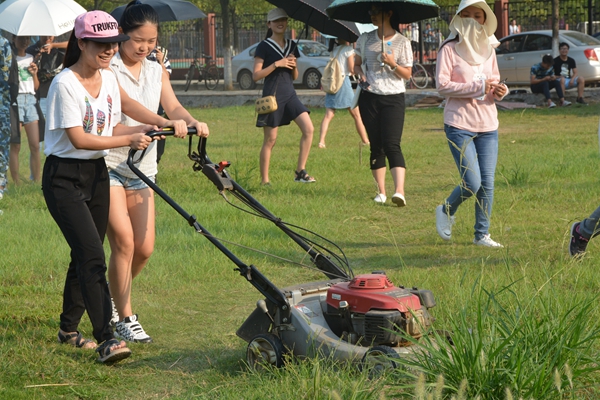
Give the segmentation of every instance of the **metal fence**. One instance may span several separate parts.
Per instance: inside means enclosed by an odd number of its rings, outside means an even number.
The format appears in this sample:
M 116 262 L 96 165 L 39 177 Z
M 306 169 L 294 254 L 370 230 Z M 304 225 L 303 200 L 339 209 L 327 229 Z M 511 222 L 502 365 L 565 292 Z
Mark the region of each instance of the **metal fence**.
M 169 58 L 174 61 L 174 68 L 185 68 L 195 56 L 201 57 L 204 50 L 205 40 L 203 20 L 171 22 L 161 24 L 159 42 L 169 50 Z M 415 58 L 422 62 L 435 61 L 438 44 L 449 35 L 448 25 L 456 12 L 457 6 L 440 7 L 440 17 L 413 24 L 410 29 L 418 29 L 421 39 L 414 54 Z M 515 19 L 523 31 L 539 29 L 551 29 L 551 0 L 524 0 L 507 3 L 506 10 L 509 20 Z M 232 42 L 232 54 L 234 55 L 251 45 L 264 39 L 267 31 L 265 14 L 231 15 L 230 34 Z M 600 32 L 600 0 L 593 0 L 591 11 L 588 7 L 588 0 L 560 0 L 560 28 L 586 32 L 589 16 L 592 15 L 593 32 Z M 224 28 L 221 15 L 216 15 L 214 23 L 216 46 L 216 57 L 218 65 L 222 66 L 224 53 L 223 36 Z M 291 30 L 297 35 L 326 43 L 326 38 L 309 27 L 307 33 L 302 22 L 291 20 L 287 36 L 292 37 Z M 405 35 L 410 36 L 408 25 L 402 25 L 401 30 Z
M 552 28 L 552 1 L 512 1 L 507 4 L 507 8 L 509 21 L 516 20 L 517 24 L 521 26 L 521 31 L 528 31 Z M 589 17 L 588 1 L 584 0 L 561 0 L 559 4 L 559 29 L 576 30 L 587 33 L 587 29 Z M 592 33 L 600 32 L 600 0 L 593 0 L 591 9 L 592 21 L 597 21 L 592 23 Z

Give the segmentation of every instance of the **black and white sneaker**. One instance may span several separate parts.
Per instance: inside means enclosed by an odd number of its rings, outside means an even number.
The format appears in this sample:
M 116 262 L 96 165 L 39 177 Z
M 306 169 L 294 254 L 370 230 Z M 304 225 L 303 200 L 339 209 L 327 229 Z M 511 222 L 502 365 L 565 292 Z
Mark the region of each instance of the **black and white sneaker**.
M 148 343 L 152 342 L 152 338 L 148 335 L 146 333 L 138 321 L 138 317 L 136 313 L 134 315 L 127 317 L 122 321 L 117 322 L 116 327 L 115 333 L 115 337 L 126 341 L 140 343 Z

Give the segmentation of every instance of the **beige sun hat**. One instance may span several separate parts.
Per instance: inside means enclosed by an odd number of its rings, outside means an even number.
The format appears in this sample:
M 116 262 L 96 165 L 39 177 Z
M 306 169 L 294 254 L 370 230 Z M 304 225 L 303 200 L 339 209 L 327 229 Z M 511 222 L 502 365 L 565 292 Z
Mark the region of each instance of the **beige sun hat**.
M 267 22 L 275 21 L 276 20 L 282 18 L 289 18 L 286 12 L 286 11 L 281 8 L 276 8 L 269 11 L 267 17 Z
M 461 11 L 470 6 L 481 8 L 485 12 L 486 16 L 486 20 L 483 26 L 488 36 L 494 36 L 492 42 L 498 42 L 494 35 L 498 25 L 497 19 L 493 11 L 485 1 L 481 0 L 463 0 L 459 5 L 456 14 L 453 19 L 457 18 L 461 18 L 459 14 Z M 455 38 L 457 35 L 457 31 L 452 26 L 452 21 L 450 24 L 450 33 L 448 37 L 449 40 Z

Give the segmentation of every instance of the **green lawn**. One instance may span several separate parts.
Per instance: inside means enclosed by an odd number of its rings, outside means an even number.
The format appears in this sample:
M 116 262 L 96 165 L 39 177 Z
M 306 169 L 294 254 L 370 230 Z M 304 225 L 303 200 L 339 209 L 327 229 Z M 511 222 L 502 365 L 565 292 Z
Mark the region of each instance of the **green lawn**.
M 598 128 L 600 105 L 561 109 L 500 112 L 500 147 L 491 235 L 506 248 L 499 250 L 473 246 L 474 202 L 470 199 L 458 212 L 451 242 L 445 242 L 436 235 L 434 211 L 458 182 L 458 174 L 446 143 L 441 109 L 407 110 L 402 149 L 407 160 L 406 207 L 378 206 L 372 200 L 377 191 L 369 170 L 366 150 L 359 164 L 359 140 L 348 112 L 339 112 L 331 124 L 326 149 L 317 148 L 319 125 L 325 110 L 312 109 L 315 136 L 307 170 L 318 179 L 316 184 L 304 185 L 293 182 L 300 133 L 295 125 L 281 128 L 271 163 L 271 187 L 259 186 L 258 155 L 262 140 L 252 107 L 193 110 L 198 119 L 208 122 L 211 132 L 207 148 L 212 161 L 229 160 L 232 177 L 278 217 L 328 237 L 343 249 L 355 273 L 385 270 L 395 284 L 431 289 L 436 297 L 436 328 L 454 331 L 461 350 L 442 366 L 443 354 L 431 359 L 420 376 L 416 367 L 372 381 L 351 366 L 328 360 L 295 361 L 280 371 L 249 372 L 244 364 L 246 343 L 234 333 L 254 308 L 260 294 L 233 270 L 234 265 L 161 199 L 157 199 L 157 241 L 154 255 L 133 286 L 133 307 L 154 344 L 132 344 L 133 356 L 114 366 L 97 365 L 93 352 L 76 350 L 56 343 L 63 283 L 68 261 L 68 247 L 46 208 L 39 185 L 11 186 L 0 204 L 0 235 L 3 255 L 0 259 L 0 399 L 67 398 L 98 399 L 111 398 L 338 399 L 420 398 L 449 397 L 490 399 L 507 390 L 505 397 L 597 399 L 598 322 L 600 315 L 595 297 L 600 285 L 600 241 L 590 241 L 587 257 L 577 262 L 567 255 L 570 223 L 590 215 L 600 201 Z M 170 138 L 159 168 L 158 184 L 215 236 L 298 262 L 306 262 L 300 249 L 270 223 L 230 207 L 204 175 L 193 171 L 187 156 L 187 142 Z M 255 265 L 280 287 L 325 278 L 321 274 L 242 247 L 226 244 L 244 262 Z M 26 144 L 21 152 L 22 181 L 27 181 L 28 155 Z M 85 316 L 80 330 L 89 337 L 92 328 Z M 388 193 L 394 190 L 388 173 Z

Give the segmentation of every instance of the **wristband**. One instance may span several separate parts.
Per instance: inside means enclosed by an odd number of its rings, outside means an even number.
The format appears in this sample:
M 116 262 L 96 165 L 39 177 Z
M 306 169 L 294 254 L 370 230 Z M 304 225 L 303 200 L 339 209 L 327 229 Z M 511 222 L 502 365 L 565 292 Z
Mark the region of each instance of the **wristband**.
M 397 63 L 393 68 L 391 68 L 389 69 L 393 72 L 397 69 L 398 65 Z

